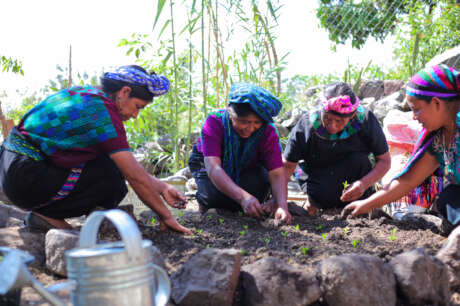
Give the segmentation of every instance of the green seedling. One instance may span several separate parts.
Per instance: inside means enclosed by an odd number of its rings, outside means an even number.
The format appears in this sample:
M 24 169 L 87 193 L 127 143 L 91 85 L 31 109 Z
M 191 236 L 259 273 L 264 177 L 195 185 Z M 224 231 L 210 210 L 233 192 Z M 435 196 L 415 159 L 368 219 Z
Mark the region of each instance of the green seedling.
M 206 249 L 210 248 L 210 245 L 208 244 L 207 243 L 205 247 Z
M 202 229 L 197 229 L 196 231 L 198 235 L 201 235 L 203 231 Z
M 180 221 L 179 224 L 183 226 L 184 226 L 184 222 L 182 221 Z
M 295 228 L 296 228 L 296 231 L 300 231 L 300 227 L 298 223 Z
M 267 246 L 268 246 L 269 242 L 270 242 L 270 238 L 269 237 L 265 237 L 264 240 Z
M 223 218 L 219 218 L 218 220 L 220 224 L 223 224 L 224 223 L 224 219 Z
M 321 233 L 322 240 L 325 241 L 326 239 L 327 234 L 325 233 Z
M 243 228 L 246 230 L 248 230 L 248 225 L 243 225 Z
M 288 235 L 287 231 L 285 231 L 281 232 L 281 233 L 283 237 L 287 237 L 287 233 Z
M 310 248 L 308 247 L 301 247 L 301 251 L 303 255 L 306 255 L 308 251 Z
M 151 221 L 152 226 L 154 226 L 156 224 L 157 220 L 154 218 L 152 218 Z
M 349 229 L 350 228 L 346 227 L 344 229 L 344 233 L 346 236 L 349 232 Z
M 207 216 L 208 220 L 211 220 L 212 219 L 212 215 L 210 214 Z
M 395 227 L 390 234 L 390 241 L 394 241 L 396 238 L 395 234 L 397 230 Z
M 323 227 L 321 224 L 316 227 L 317 230 L 321 230 Z
M 352 242 L 353 248 L 357 248 L 356 247 L 360 242 L 360 241 L 356 239 L 357 240 L 353 240 Z
M 244 230 L 239 232 L 241 236 L 244 236 L 245 235 L 245 231 Z
M 350 185 L 347 181 L 346 179 L 342 184 L 343 184 L 343 190 L 346 190 Z
M 246 253 L 247 252 L 243 249 L 240 250 L 242 256 L 244 256 Z

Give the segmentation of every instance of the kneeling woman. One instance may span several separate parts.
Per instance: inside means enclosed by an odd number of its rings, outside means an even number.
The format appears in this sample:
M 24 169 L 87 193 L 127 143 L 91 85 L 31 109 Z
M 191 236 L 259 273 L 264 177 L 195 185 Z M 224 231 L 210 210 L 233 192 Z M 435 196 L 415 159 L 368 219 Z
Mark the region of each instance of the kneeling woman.
M 182 207 L 185 197 L 169 185 L 149 175 L 135 159 L 130 149 L 122 122 L 137 117 L 139 111 L 152 101 L 153 97 L 165 94 L 169 88 L 169 82 L 164 76 L 150 75 L 140 66 L 124 66 L 112 72 L 105 73 L 101 79 L 102 89 L 90 86 L 74 87 L 60 91 L 48 97 L 30 110 L 22 119 L 18 126 L 14 127 L 0 149 L 0 185 L 7 197 L 18 207 L 31 211 L 26 218 L 26 224 L 29 228 L 43 230 L 51 228 L 71 228 L 64 218 L 75 217 L 88 214 L 98 206 L 108 209 L 117 207 L 127 193 L 125 178 L 145 204 L 159 215 L 162 225 L 181 232 L 190 233 L 188 229 L 178 224 L 162 201 L 161 197 L 174 207 Z
M 347 202 L 368 196 L 372 193 L 374 184 L 389 170 L 391 161 L 386 140 L 380 125 L 371 111 L 359 105 L 359 100 L 348 84 L 340 82 L 326 86 L 323 96 L 322 109 L 302 117 L 291 132 L 284 154 L 285 177 L 290 177 L 298 164 L 306 176 L 300 178 L 301 187 L 308 196 L 306 207 L 311 215 L 315 214 L 318 208 L 343 207 Z M 375 157 L 376 162 L 373 168 L 369 158 L 371 152 Z M 352 184 L 345 188 L 345 182 Z
M 284 176 L 279 138 L 273 125 L 273 117 L 278 114 L 282 106 L 279 100 L 269 92 L 260 87 L 245 83 L 237 83 L 231 87 L 229 95 L 229 106 L 209 115 L 204 123 L 200 136 L 189 160 L 189 165 L 198 186 L 197 199 L 202 211 L 211 208 L 222 208 L 236 211 L 242 209 L 246 215 L 258 218 L 265 212 L 275 212 L 275 218 L 290 223 L 291 217 L 287 209 L 286 189 L 284 183 Z M 276 205 L 263 205 L 269 194 L 270 186 Z
M 411 198 L 417 197 L 425 190 L 430 202 L 435 199 L 433 208 L 449 221 L 454 226 L 458 226 L 460 222 L 460 72 L 445 65 L 438 65 L 421 70 L 411 78 L 406 87 L 406 100 L 413 113 L 413 117 L 422 124 L 424 129 L 418 142 L 417 146 L 407 164 L 401 173 L 382 189 L 367 199 L 355 201 L 346 206 L 342 213 L 346 214 L 350 213 L 354 216 L 367 213 L 374 209 L 397 200 L 407 195 Z M 443 179 L 437 185 L 433 186 L 430 179 L 431 174 L 438 172 L 438 168 L 442 169 Z

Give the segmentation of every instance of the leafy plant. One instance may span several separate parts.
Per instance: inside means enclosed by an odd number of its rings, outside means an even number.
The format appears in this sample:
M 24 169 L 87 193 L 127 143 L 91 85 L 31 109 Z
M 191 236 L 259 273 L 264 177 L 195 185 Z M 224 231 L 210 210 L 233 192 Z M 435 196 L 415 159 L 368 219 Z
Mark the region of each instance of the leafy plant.
M 316 230 L 321 230 L 323 227 L 321 224 L 317 226 L 316 225 Z
M 300 227 L 298 223 L 295 228 L 296 228 L 296 231 L 300 231 Z
M 180 216 L 178 217 L 183 217 L 183 212 L 180 210 L 178 214 Z
M 288 232 L 286 231 L 285 231 L 281 232 L 281 233 L 283 237 L 287 237 Z
M 156 224 L 157 220 L 154 218 L 152 218 L 151 221 L 151 225 L 155 226 L 154 225 Z
M 397 229 L 395 228 L 391 231 L 390 236 L 390 241 L 394 241 L 396 238 L 395 234 L 396 234 Z
M 211 214 L 208 214 L 207 218 L 209 219 L 207 220 L 211 220 L 213 218 Z
M 224 219 L 223 218 L 219 218 L 218 220 L 220 224 L 223 224 L 224 223 Z
M 240 250 L 242 256 L 244 256 L 246 253 L 247 252 L 243 249 Z
M 196 230 L 197 234 L 197 235 L 201 235 L 203 231 L 202 229 L 198 229 Z
M 248 225 L 243 225 L 243 228 L 246 230 L 248 230 Z
M 239 232 L 241 236 L 244 236 L 245 235 L 245 231 L 244 230 Z
M 210 244 L 206 244 L 205 248 L 207 249 L 210 248 Z
M 322 240 L 325 241 L 327 236 L 327 234 L 325 233 L 321 233 Z
M 346 190 L 350 185 L 347 181 L 346 179 L 342 184 L 343 186 L 343 190 Z
M 307 255 L 307 252 L 311 249 L 308 247 L 301 247 L 301 251 L 303 255 Z
M 352 242 L 353 248 L 356 248 L 357 246 L 360 242 L 360 241 L 356 239 L 357 240 L 353 240 Z
M 344 233 L 346 236 L 349 232 L 349 229 L 350 228 L 346 227 L 344 229 Z
M 269 244 L 271 240 L 270 241 L 270 236 L 269 238 L 268 236 L 264 238 L 264 241 L 267 246 L 269 245 L 267 244 Z

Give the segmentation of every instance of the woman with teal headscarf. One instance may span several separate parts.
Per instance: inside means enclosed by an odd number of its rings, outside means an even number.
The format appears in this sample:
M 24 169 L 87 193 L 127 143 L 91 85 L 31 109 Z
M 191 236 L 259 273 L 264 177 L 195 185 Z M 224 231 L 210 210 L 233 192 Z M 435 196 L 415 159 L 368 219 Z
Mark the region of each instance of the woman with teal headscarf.
M 421 70 L 411 78 L 406 87 L 406 100 L 413 113 L 414 118 L 420 122 L 424 128 L 415 150 L 403 171 L 381 190 L 366 199 L 353 202 L 344 208 L 344 214 L 350 213 L 354 216 L 367 213 L 373 209 L 397 200 L 404 196 L 418 196 L 420 192 L 420 187 L 428 183 L 427 179 L 440 167 L 442 179 L 432 190 L 437 190 L 437 194 L 426 193 L 427 196 L 437 198 L 435 202 L 435 209 L 455 227 L 460 223 L 460 72 L 445 65 L 438 65 Z
M 282 166 L 281 149 L 276 129 L 273 124 L 273 117 L 278 114 L 282 106 L 280 101 L 268 91 L 260 87 L 246 83 L 237 83 L 232 86 L 229 93 L 229 107 L 210 113 L 203 125 L 201 133 L 194 148 L 189 160 L 189 165 L 198 186 L 197 197 L 201 212 L 211 208 L 222 208 L 230 210 L 242 210 L 246 215 L 258 218 L 265 213 L 275 213 L 275 218 L 290 223 L 292 218 L 287 209 L 287 202 L 284 173 Z M 271 189 L 276 205 L 264 205 Z

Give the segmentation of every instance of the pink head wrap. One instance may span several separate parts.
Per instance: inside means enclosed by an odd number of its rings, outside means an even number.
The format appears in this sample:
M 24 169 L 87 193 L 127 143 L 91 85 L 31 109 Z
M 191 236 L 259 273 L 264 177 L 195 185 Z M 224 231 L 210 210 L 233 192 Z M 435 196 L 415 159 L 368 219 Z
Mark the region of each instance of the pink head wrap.
M 324 99 L 322 102 L 324 111 L 328 112 L 332 111 L 336 112 L 340 114 L 348 114 L 352 113 L 357 109 L 359 105 L 359 100 L 357 96 L 353 105 L 350 98 L 350 97 L 346 95 L 342 96 L 335 97 L 328 99 Z

